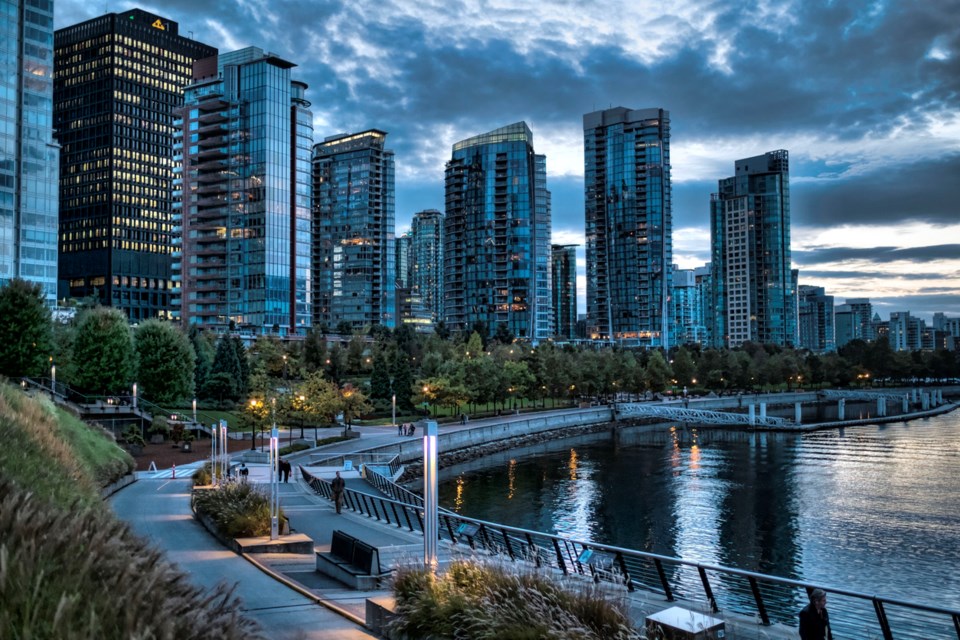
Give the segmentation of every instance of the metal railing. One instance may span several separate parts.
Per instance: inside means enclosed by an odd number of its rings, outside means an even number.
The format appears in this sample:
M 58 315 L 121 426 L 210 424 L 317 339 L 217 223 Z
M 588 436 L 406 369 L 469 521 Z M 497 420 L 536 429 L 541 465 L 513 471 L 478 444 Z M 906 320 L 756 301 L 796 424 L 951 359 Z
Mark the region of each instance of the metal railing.
M 630 591 L 642 590 L 662 595 L 666 601 L 684 600 L 713 613 L 727 611 L 755 618 L 765 626 L 777 622 L 795 625 L 797 612 L 809 601 L 808 594 L 816 587 L 830 593 L 831 624 L 837 637 L 881 637 L 885 640 L 927 640 L 938 638 L 960 637 L 960 610 L 932 606 L 806 582 L 595 543 L 468 518 L 442 509 L 439 513 L 439 538 L 455 545 L 468 545 L 471 549 L 559 571 L 566 575 L 586 575 L 596 580 L 622 583 Z M 350 510 L 391 526 L 422 533 L 424 529 L 423 505 L 398 492 L 399 499 L 384 498 L 348 489 L 344 492 L 344 505 Z M 330 481 L 314 476 L 301 466 L 302 478 L 317 494 L 332 500 Z M 382 492 L 394 494 L 375 484 Z

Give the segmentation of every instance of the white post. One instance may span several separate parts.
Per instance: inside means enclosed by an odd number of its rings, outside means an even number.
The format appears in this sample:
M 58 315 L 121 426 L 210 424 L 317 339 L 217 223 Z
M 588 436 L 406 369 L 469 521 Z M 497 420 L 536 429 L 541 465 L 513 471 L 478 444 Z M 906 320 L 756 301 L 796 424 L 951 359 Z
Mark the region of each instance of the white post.
M 270 506 L 271 528 L 271 540 L 277 540 L 279 533 L 279 495 L 278 472 L 278 463 L 279 459 L 278 450 L 279 445 L 278 430 L 274 421 L 271 433 L 270 448 L 270 472 L 271 494 Z
M 926 410 L 930 409 L 930 394 L 925 391 L 921 393 L 921 406 L 922 410 Z
M 132 388 L 132 406 L 135 411 L 137 408 L 137 384 L 138 383 L 134 382 Z
M 798 425 L 802 424 L 802 403 L 798 402 L 795 402 L 795 423 Z
M 755 405 L 752 403 L 748 405 L 748 409 L 749 423 L 752 425 L 756 424 Z
M 437 566 L 437 544 L 439 527 L 438 518 L 438 454 L 437 447 L 438 425 L 435 420 L 425 420 L 421 422 L 423 436 L 424 470 L 424 562 L 427 569 L 433 572 Z
M 55 393 L 56 389 L 56 368 L 55 364 L 51 364 L 51 392 Z
M 902 413 L 906 414 L 909 410 L 909 395 L 905 394 L 903 397 L 902 402 Z
M 222 419 L 220 422 L 220 453 L 221 477 L 225 479 L 229 470 L 229 464 L 227 442 L 228 430 L 227 421 Z
M 838 402 L 838 420 L 841 421 L 845 420 L 845 399 L 841 398 Z
M 197 401 L 195 397 L 192 402 L 192 410 L 193 416 L 192 414 L 193 422 L 197 424 Z
M 882 396 L 877 399 L 877 413 L 878 417 L 885 417 L 886 413 L 886 398 Z
M 760 405 L 760 416 L 761 420 L 765 420 L 767 416 L 767 412 L 766 411 L 767 407 L 766 402 L 761 402 Z
M 216 423 L 211 425 L 211 458 L 210 462 L 211 466 L 211 484 L 215 485 L 219 485 L 219 469 L 217 457 L 218 451 L 218 440 L 217 436 L 218 428 Z
M 396 428 L 396 396 L 395 392 L 392 396 L 392 421 L 391 425 Z

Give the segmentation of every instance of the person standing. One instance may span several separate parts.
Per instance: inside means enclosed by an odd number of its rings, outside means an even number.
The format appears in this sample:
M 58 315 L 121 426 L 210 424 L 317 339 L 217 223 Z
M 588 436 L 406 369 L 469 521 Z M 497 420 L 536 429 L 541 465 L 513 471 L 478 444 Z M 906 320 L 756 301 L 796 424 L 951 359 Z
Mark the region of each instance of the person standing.
M 829 615 L 826 608 L 826 593 L 820 589 L 814 589 L 810 595 L 810 603 L 799 612 L 799 632 L 801 640 L 833 640 L 829 619 Z
M 338 470 L 335 477 L 331 483 L 331 487 L 337 515 L 341 513 L 342 500 L 345 487 L 345 482 Z

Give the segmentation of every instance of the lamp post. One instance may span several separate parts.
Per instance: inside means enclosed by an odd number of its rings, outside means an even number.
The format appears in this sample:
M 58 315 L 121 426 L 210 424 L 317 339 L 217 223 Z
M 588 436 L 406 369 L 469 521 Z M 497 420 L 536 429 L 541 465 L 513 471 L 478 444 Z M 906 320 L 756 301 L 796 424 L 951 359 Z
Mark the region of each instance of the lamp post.
M 218 475 L 219 470 L 218 465 L 218 427 L 216 423 L 211 425 L 211 456 L 210 460 L 211 476 L 211 484 L 218 485 Z
M 271 540 L 277 540 L 279 533 L 279 480 L 278 476 L 279 466 L 279 453 L 278 449 L 279 445 L 278 431 L 275 418 L 275 412 L 276 398 L 272 398 L 271 402 L 272 406 L 272 415 L 273 421 L 271 433 L 269 458 L 271 490 L 270 512 L 271 518 Z
M 137 408 L 137 384 L 135 381 L 132 386 L 132 406 L 135 411 Z
M 283 378 L 285 382 L 287 378 L 287 360 L 288 356 L 284 353 L 282 357 L 283 361 Z
M 424 564 L 429 571 L 434 572 L 437 566 L 438 514 L 438 454 L 437 445 L 438 425 L 436 421 L 425 419 L 422 423 L 424 460 Z
M 428 411 L 428 416 L 432 415 L 427 397 L 429 390 L 429 388 L 426 384 L 422 389 L 424 400 L 424 409 Z
M 257 414 L 257 409 L 260 403 L 255 399 L 251 399 L 250 402 L 251 414 L 259 424 L 259 416 Z M 258 424 L 251 424 L 251 451 L 254 451 L 256 448 L 256 431 Z
M 192 401 L 192 414 L 193 422 L 196 423 L 197 421 L 197 400 L 195 397 Z
M 219 423 L 220 427 L 220 452 L 221 478 L 226 479 L 229 466 L 227 441 L 228 430 L 227 421 L 222 419 Z
M 395 392 L 392 396 L 392 422 L 391 424 L 394 428 L 396 425 L 396 395 Z
M 56 384 L 56 368 L 55 364 L 51 364 L 51 392 L 55 394 Z

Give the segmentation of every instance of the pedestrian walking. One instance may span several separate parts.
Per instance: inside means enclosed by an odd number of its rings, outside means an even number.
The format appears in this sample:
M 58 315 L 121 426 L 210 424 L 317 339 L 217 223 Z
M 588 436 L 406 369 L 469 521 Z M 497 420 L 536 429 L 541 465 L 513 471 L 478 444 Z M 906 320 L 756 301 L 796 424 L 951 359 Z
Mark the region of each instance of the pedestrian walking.
M 814 589 L 810 595 L 810 603 L 799 612 L 799 632 L 801 640 L 834 640 L 830 628 L 829 617 L 826 607 L 826 593 L 820 589 Z
M 290 463 L 284 459 L 280 459 L 279 464 L 279 475 L 283 482 L 288 483 L 289 477 L 292 467 Z
M 409 433 L 408 435 L 412 437 L 414 435 L 415 429 L 415 424 L 413 424 L 411 423 L 409 427 Z
M 338 470 L 335 477 L 331 483 L 331 487 L 337 515 L 340 514 L 345 486 L 345 482 Z
M 242 461 L 238 470 L 238 474 L 241 481 L 246 482 L 248 478 L 249 474 L 249 470 L 246 466 Z
M 398 423 L 397 427 L 398 429 L 398 436 L 399 436 L 403 435 L 403 431 L 404 425 L 403 423 Z

